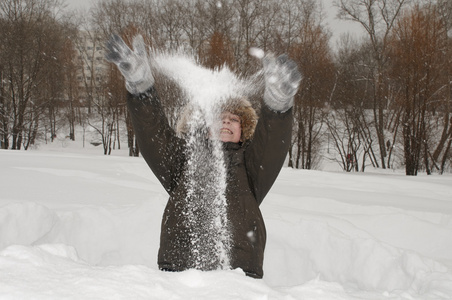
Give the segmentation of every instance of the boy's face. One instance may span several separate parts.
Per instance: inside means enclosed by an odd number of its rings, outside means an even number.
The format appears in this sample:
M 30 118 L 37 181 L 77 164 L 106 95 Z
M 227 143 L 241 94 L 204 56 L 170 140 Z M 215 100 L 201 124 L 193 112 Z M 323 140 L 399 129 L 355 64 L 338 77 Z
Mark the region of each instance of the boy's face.
M 220 131 L 219 135 L 222 142 L 231 142 L 238 143 L 241 138 L 241 120 L 239 116 L 228 112 L 224 112 L 220 115 L 221 123 L 219 127 Z

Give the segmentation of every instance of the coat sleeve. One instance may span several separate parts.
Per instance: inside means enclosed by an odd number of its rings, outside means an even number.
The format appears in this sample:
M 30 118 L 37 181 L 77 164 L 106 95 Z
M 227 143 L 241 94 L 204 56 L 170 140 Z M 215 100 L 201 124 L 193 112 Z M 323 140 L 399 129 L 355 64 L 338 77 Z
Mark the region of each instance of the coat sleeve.
M 171 193 L 177 183 L 181 166 L 182 140 L 177 137 L 174 130 L 170 126 L 164 112 L 156 91 L 153 86 L 145 92 L 139 95 L 133 95 L 128 93 L 127 105 L 140 150 L 143 157 L 155 175 L 159 180 L 167 192 Z
M 245 152 L 245 160 L 250 186 L 258 203 L 260 205 L 275 181 L 283 165 L 290 146 L 293 116 L 292 115 L 292 108 L 283 113 L 275 112 L 262 104 L 261 114 L 255 132 L 253 139 L 248 146 Z

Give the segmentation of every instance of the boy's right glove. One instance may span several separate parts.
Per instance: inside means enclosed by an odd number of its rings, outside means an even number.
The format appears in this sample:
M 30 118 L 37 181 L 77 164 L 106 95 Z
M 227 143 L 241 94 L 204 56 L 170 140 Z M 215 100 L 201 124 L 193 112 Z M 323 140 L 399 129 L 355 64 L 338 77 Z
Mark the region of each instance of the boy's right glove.
M 105 58 L 109 61 L 117 65 L 119 69 L 126 81 L 126 87 L 129 92 L 136 95 L 143 93 L 151 87 L 154 83 L 154 78 L 150 68 L 148 56 L 144 42 L 143 37 L 140 35 L 135 36 L 133 40 L 133 45 L 134 51 L 131 50 L 125 43 L 122 38 L 115 34 L 113 34 L 106 44 L 106 53 Z
M 272 109 L 279 112 L 285 112 L 293 106 L 293 100 L 299 86 L 302 77 L 299 71 L 296 63 L 285 54 L 281 55 L 276 58 L 272 54 L 268 54 L 263 57 L 263 66 L 265 82 L 264 102 Z

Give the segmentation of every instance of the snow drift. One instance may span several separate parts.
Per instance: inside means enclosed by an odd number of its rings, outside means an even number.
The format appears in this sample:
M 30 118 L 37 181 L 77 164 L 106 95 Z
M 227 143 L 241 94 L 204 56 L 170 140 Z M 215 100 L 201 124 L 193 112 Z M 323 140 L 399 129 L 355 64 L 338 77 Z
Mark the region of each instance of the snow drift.
M 284 169 L 261 207 L 267 226 L 268 240 L 264 265 L 264 280 L 247 278 L 240 270 L 204 272 L 192 270 L 180 273 L 159 272 L 156 264 L 161 217 L 168 196 L 141 158 L 130 158 L 125 151 L 117 151 L 115 156 L 102 156 L 87 150 L 82 151 L 68 147 L 26 152 L 0 151 L 0 181 L 2 185 L 0 201 L 0 299 L 78 299 L 82 298 L 103 299 L 121 298 L 144 299 L 443 299 L 452 298 L 452 198 L 451 175 L 406 177 L 397 173 L 352 174 Z

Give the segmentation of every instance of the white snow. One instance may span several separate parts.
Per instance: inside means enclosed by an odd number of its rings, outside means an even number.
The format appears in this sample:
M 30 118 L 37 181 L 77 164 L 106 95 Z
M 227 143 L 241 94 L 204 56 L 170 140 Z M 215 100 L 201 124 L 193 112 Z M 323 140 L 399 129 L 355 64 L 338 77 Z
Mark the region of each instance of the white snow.
M 259 59 L 263 59 L 265 55 L 264 51 L 261 49 L 256 47 L 252 47 L 249 49 L 249 53 L 250 55 L 255 57 Z
M 396 172 L 337 173 L 284 168 L 261 207 L 266 222 L 268 238 L 264 267 L 264 279 L 258 280 L 246 277 L 241 270 L 203 272 L 194 270 L 178 273 L 160 272 L 156 265 L 161 217 L 167 200 L 167 195 L 142 158 L 128 158 L 126 150 L 114 150 L 112 156 L 102 156 L 102 149 L 91 147 L 81 149 L 78 143 L 68 141 L 41 146 L 39 150 L 19 151 L 0 151 L 0 299 L 329 299 L 452 299 L 452 175 L 407 177 Z
M 195 103 L 208 112 L 214 109 L 213 106 L 218 106 L 218 104 L 228 98 L 242 96 L 244 91 L 252 88 L 243 78 L 239 78 L 230 70 L 226 66 L 216 70 L 212 70 L 199 66 L 194 58 L 183 52 L 179 53 L 155 53 L 151 51 L 153 59 L 151 64 L 157 70 L 162 73 L 175 80 L 183 89 L 189 98 L 190 102 Z

